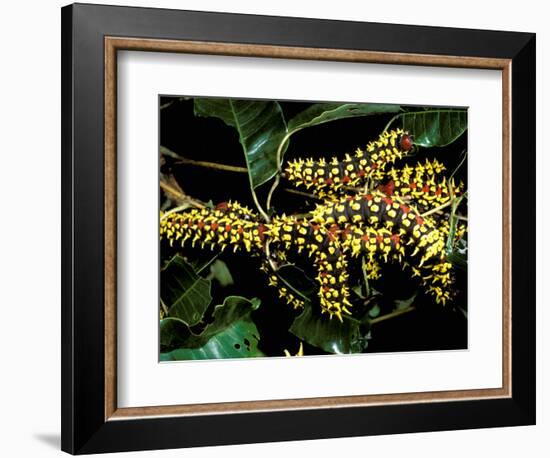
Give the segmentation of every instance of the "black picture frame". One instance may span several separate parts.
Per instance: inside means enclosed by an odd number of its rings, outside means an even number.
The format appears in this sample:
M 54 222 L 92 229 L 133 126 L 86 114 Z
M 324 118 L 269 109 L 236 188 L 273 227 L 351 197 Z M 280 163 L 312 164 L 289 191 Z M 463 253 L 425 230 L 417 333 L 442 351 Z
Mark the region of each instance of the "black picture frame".
M 535 106 L 535 34 L 509 32 L 262 16 L 79 4 L 62 8 L 62 387 L 62 450 L 76 454 L 356 436 L 535 424 Z M 216 414 L 122 419 L 105 419 L 105 397 L 104 186 L 104 77 L 106 36 L 371 51 L 376 52 L 511 59 L 511 225 L 512 293 L 511 334 L 512 395 L 508 398 L 395 404 L 353 407 L 282 410 L 266 412 Z

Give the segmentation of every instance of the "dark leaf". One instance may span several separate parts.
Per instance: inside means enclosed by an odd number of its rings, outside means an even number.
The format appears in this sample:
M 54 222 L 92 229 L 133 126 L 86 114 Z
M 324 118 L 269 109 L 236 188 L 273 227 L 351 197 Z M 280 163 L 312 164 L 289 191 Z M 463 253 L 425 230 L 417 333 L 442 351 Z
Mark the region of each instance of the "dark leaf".
M 401 106 L 397 105 L 371 104 L 359 104 L 323 103 L 319 103 L 311 106 L 297 115 L 288 122 L 288 131 L 292 134 L 302 129 L 341 119 L 364 116 L 383 113 L 394 113 L 399 112 Z
M 365 348 L 367 343 L 361 333 L 361 322 L 350 317 L 345 317 L 341 323 L 337 318 L 330 319 L 327 314 L 322 314 L 317 310 L 314 311 L 312 305 L 306 304 L 303 312 L 295 319 L 289 331 L 302 340 L 310 344 L 330 353 L 346 354 L 351 353 L 359 353 Z
M 181 257 L 176 254 L 161 271 L 161 298 L 168 309 L 168 316 L 178 318 L 189 326 L 193 326 L 200 322 L 212 298 L 210 291 L 211 286 L 210 281 L 206 280 L 198 275 L 190 265 Z
M 222 333 L 228 328 L 232 326 L 238 321 L 249 320 L 250 313 L 258 308 L 262 302 L 256 298 L 249 300 L 243 297 L 237 296 L 228 296 L 222 304 L 215 306 L 212 315 L 207 319 L 208 323 L 199 333 L 195 329 L 191 329 L 184 322 L 176 318 L 166 318 L 160 321 L 160 338 L 161 346 L 166 349 L 170 349 L 175 347 L 198 348 L 207 344 L 210 339 Z
M 453 142 L 467 130 L 467 109 L 442 109 L 417 112 L 409 112 L 399 115 L 402 121 L 404 130 L 409 132 L 414 137 L 414 144 L 425 147 L 443 147 Z
M 234 284 L 233 278 L 225 262 L 218 259 L 210 265 L 210 274 L 209 278 L 217 280 L 220 285 L 224 287 Z
M 278 168 L 276 156 L 278 148 L 286 134 L 286 125 L 280 105 L 275 101 L 236 100 L 223 98 L 195 98 L 194 103 L 194 111 L 197 116 L 220 118 L 227 125 L 235 128 L 238 132 L 239 140 L 243 150 L 248 168 L 251 186 L 255 188 L 271 179 L 277 172 Z
M 202 346 L 195 348 L 181 348 L 168 352 L 160 354 L 160 361 L 194 360 L 217 359 L 256 357 L 266 356 L 258 349 L 259 334 L 255 325 L 248 319 L 243 319 L 233 323 L 223 331 L 213 336 Z

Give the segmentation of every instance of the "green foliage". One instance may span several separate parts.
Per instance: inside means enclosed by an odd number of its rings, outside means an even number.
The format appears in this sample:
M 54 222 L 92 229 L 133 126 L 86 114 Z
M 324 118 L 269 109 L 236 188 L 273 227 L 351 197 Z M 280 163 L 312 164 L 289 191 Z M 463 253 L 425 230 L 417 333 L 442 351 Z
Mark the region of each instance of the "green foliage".
M 214 261 L 210 266 L 210 273 L 209 277 L 218 281 L 219 284 L 224 287 L 234 284 L 233 278 L 226 263 L 218 259 L 218 260 Z
M 314 104 L 291 119 L 288 123 L 288 137 L 293 134 L 303 129 L 323 124 L 328 122 L 340 120 L 348 118 L 359 117 L 384 113 L 392 113 L 399 112 L 401 108 L 397 105 L 369 104 L 349 104 L 327 103 Z
M 430 110 L 418 112 L 406 112 L 399 115 L 403 125 L 403 129 L 408 132 L 413 136 L 415 145 L 425 147 L 441 147 L 449 145 L 467 130 L 467 110 L 463 109 L 442 109 L 440 110 Z
M 236 100 L 221 98 L 196 98 L 194 102 L 194 109 L 197 116 L 220 118 L 227 125 L 233 127 L 237 130 L 248 168 L 251 186 L 255 188 L 268 181 L 277 173 L 278 167 L 276 156 L 277 150 L 287 131 L 281 108 L 278 102 L 270 101 Z
M 179 319 L 183 322 L 190 326 L 196 325 L 202 319 L 203 315 L 211 301 L 212 297 L 210 291 L 210 282 L 199 276 L 189 264 L 181 256 L 174 256 L 164 268 L 161 272 L 161 299 L 168 309 L 168 315 Z
M 302 313 L 295 319 L 290 328 L 290 332 L 311 345 L 315 346 L 329 353 L 343 354 L 354 353 L 360 353 L 366 346 L 366 337 L 362 337 L 361 322 L 351 317 L 345 317 L 342 322 L 336 319 L 330 319 L 328 315 L 321 315 L 318 311 L 314 311 L 311 303 L 307 303 Z
M 174 256 L 161 271 L 161 299 L 168 309 L 168 315 L 160 321 L 160 330 L 161 360 L 166 361 L 184 359 L 230 358 L 259 356 L 263 355 L 257 347 L 259 339 L 259 333 L 255 325 L 249 315 L 260 306 L 261 302 L 257 297 L 250 300 L 239 296 L 229 296 L 224 299 L 223 303 L 215 306 L 210 314 L 208 310 L 212 300 L 211 291 L 211 281 L 200 276 L 192 266 L 179 256 Z M 215 276 L 220 283 L 225 283 L 231 275 L 226 265 L 218 260 L 211 267 L 217 264 Z
M 195 348 L 180 348 L 164 353 L 160 353 L 160 361 L 197 360 L 202 360 L 228 358 L 240 358 L 265 356 L 258 348 L 259 337 L 257 328 L 250 319 L 242 319 L 231 324 L 221 332 L 213 336 L 202 346 Z
M 306 301 L 302 312 L 293 322 L 289 330 L 292 334 L 311 345 L 330 353 L 355 353 L 360 352 L 367 346 L 363 336 L 366 327 L 359 321 L 351 317 L 345 317 L 342 323 L 336 319 L 331 319 L 326 315 L 321 315 L 319 310 L 314 310 L 315 297 L 318 289 L 315 283 L 300 269 L 292 265 L 285 265 L 278 270 L 277 275 L 291 291 L 297 294 Z

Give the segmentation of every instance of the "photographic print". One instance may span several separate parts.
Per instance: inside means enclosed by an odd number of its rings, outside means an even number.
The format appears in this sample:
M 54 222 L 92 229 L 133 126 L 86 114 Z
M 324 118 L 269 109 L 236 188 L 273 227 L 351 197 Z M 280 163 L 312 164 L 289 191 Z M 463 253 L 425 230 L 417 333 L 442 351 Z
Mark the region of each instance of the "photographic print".
M 244 99 L 159 95 L 160 268 L 160 361 L 174 361 L 261 357 L 303 357 L 323 355 L 467 349 L 468 341 L 467 256 L 468 251 L 467 108 L 358 103 Z

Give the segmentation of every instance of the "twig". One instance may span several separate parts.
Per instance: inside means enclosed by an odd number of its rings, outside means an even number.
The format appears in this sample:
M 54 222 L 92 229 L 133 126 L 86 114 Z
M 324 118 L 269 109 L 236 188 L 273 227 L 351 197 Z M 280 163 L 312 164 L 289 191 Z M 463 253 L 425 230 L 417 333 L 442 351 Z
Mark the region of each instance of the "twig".
M 177 99 L 173 100 L 170 101 L 160 106 L 160 110 L 162 110 L 169 107 L 170 106 L 175 103 L 187 99 L 184 97 L 178 97 Z
M 297 190 L 289 188 L 285 188 L 284 191 L 289 193 L 298 195 L 318 200 L 322 200 L 320 197 L 316 196 L 313 194 L 302 191 Z
M 422 217 L 423 217 L 436 213 L 453 204 L 454 201 L 451 199 L 447 202 L 420 215 Z
M 409 306 L 409 307 L 399 310 L 393 312 L 370 320 L 371 325 L 385 321 L 402 315 L 413 311 L 416 310 L 416 306 Z
M 249 173 L 246 167 L 235 166 L 205 161 L 199 161 L 180 157 L 176 162 L 176 164 L 184 164 L 202 167 L 219 170 L 232 172 L 243 173 Z
M 184 194 L 177 189 L 161 181 L 160 186 L 164 191 L 170 193 L 179 197 L 180 201 L 187 203 L 165 213 L 165 216 L 170 213 L 172 213 L 181 209 L 180 207 L 185 207 L 185 205 L 189 206 L 193 206 L 199 208 L 205 208 L 205 205 L 198 201 Z
M 281 175 L 282 169 L 282 151 L 285 145 L 288 141 L 290 137 L 294 132 L 294 131 L 287 133 L 280 143 L 278 147 L 276 156 L 277 166 L 277 173 L 275 179 L 269 192 L 267 197 L 266 204 L 266 208 L 269 210 L 271 207 L 271 202 L 273 194 L 278 186 L 280 182 Z

